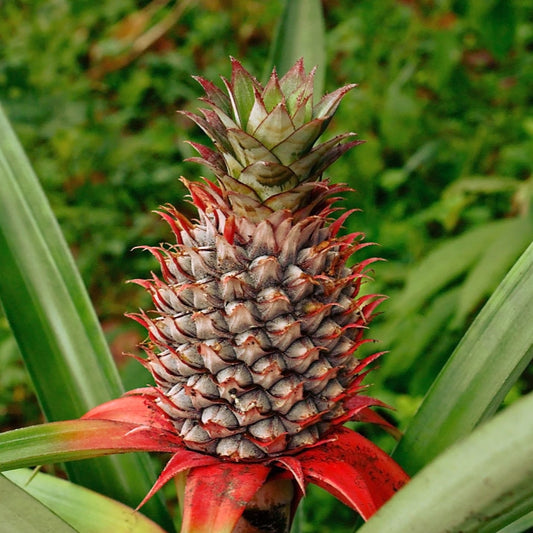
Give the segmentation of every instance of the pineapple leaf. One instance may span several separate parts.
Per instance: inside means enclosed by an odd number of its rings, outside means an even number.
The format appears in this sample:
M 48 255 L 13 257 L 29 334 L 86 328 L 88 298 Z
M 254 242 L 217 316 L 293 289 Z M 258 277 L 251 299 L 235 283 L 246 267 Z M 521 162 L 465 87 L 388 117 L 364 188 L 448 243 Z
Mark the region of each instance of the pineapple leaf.
M 2 531 L 32 533 L 40 533 L 44 531 L 53 531 L 57 533 L 74 533 L 76 530 L 69 525 L 44 505 L 4 476 L 0 474 L 0 513 L 1 527 Z
M 257 195 L 263 200 L 268 198 L 276 193 L 291 189 L 298 184 L 298 177 L 293 173 L 291 169 L 278 163 L 265 161 L 259 161 L 247 167 L 241 172 L 240 181 L 244 184 L 246 184 L 253 188 Z
M 0 299 L 23 356 L 45 414 L 49 420 L 76 418 L 94 406 L 121 394 L 122 386 L 95 313 L 61 232 L 39 183 L 6 117 L 0 107 L 0 190 L 0 255 L 2 259 L 2 275 L 0 279 Z M 155 477 L 147 456 L 104 458 L 90 464 L 73 464 L 67 466 L 70 479 L 132 504 L 151 487 L 151 477 Z M 155 519 L 159 518 L 168 527 L 172 527 L 172 522 L 161 501 L 154 501 L 146 512 Z
M 452 289 L 436 297 L 430 306 L 423 315 L 408 315 L 408 319 L 401 323 L 402 338 L 398 340 L 394 348 L 384 359 L 378 373 L 380 379 L 392 376 L 399 376 L 408 372 L 412 369 L 432 341 L 446 331 L 446 326 L 457 307 L 457 302 L 459 289 Z M 390 327 L 386 327 L 383 334 L 376 333 L 377 338 L 386 338 Z
M 276 145 L 282 140 L 288 137 L 295 130 L 294 125 L 284 102 L 281 102 L 275 107 L 257 127 L 253 133 L 254 136 L 269 149 Z
M 301 90 L 304 86 L 311 94 L 312 90 L 312 86 L 308 88 L 308 84 L 303 85 L 306 78 L 303 58 L 299 58 L 294 64 L 283 76 L 280 81 L 279 85 L 283 94 L 288 96 L 297 95 L 297 91 Z M 308 78 L 312 80 L 312 76 Z
M 341 134 L 317 146 L 310 152 L 290 165 L 291 170 L 298 176 L 300 182 L 304 181 L 310 177 L 313 179 L 317 179 L 325 169 L 338 159 L 341 155 L 354 146 L 364 143 L 364 141 L 353 141 L 342 143 L 345 139 L 355 135 L 354 133 Z
M 491 222 L 473 229 L 449 240 L 437 247 L 426 256 L 416 267 L 412 269 L 407 278 L 406 285 L 400 296 L 394 300 L 391 310 L 396 314 L 404 316 L 420 308 L 427 299 L 465 272 L 475 262 L 484 251 L 501 233 L 506 231 L 507 226 L 514 224 L 512 218 Z
M 298 82 L 302 76 L 303 65 L 297 66 L 291 70 L 296 61 L 302 58 L 308 67 L 319 66 L 317 74 L 314 78 L 314 89 L 317 94 L 322 94 L 324 85 L 326 60 L 325 27 L 321 3 L 319 0 L 286 0 L 284 9 L 270 53 L 270 65 L 275 66 L 280 76 L 291 71 L 290 75 L 281 80 L 282 86 L 285 91 L 284 86 L 289 87 Z
M 402 486 L 407 482 L 408 478 L 402 470 L 388 455 L 375 445 L 359 434 L 346 428 L 341 428 L 335 432 L 335 439 L 327 445 L 306 450 L 298 456 L 306 479 L 320 486 L 360 513 L 363 518 L 367 519 Z
M 349 84 L 323 96 L 316 106 L 313 109 L 313 118 L 331 118 L 335 112 L 343 98 L 349 91 L 358 86 L 355 84 Z
M 502 529 L 499 529 L 498 533 L 523 533 L 531 531 L 533 527 L 533 511 L 531 511 Z
M 452 327 L 460 327 L 464 322 L 466 318 L 476 307 L 482 299 L 492 291 L 524 250 L 533 239 L 533 220 L 529 217 L 518 217 L 510 220 L 500 235 L 496 237 L 494 241 L 487 246 L 477 263 L 471 270 L 462 286 Z
M 74 461 L 117 453 L 136 451 L 161 451 L 172 452 L 180 448 L 180 443 L 176 437 L 159 430 L 139 429 L 138 424 L 112 420 L 73 420 L 43 424 L 0 433 L 0 471 L 66 461 Z M 140 493 L 134 503 L 138 504 L 146 493 Z
M 481 422 L 493 414 L 509 390 L 533 357 L 533 305 L 533 244 L 531 244 L 498 287 L 466 333 L 449 360 L 433 384 L 418 412 L 395 451 L 395 457 L 409 473 L 414 473 L 455 441 L 467 435 Z
M 246 130 L 248 120 L 255 101 L 255 91 L 259 85 L 248 72 L 243 67 L 240 62 L 232 57 L 232 69 L 231 84 L 224 80 L 228 91 L 235 116 L 238 120 L 238 124 L 242 129 Z
M 310 149 L 325 129 L 327 125 L 324 119 L 315 119 L 304 124 L 271 150 L 282 164 L 288 165 Z
M 267 108 L 260 91 L 256 89 L 255 94 L 255 100 L 249 115 L 247 126 L 247 131 L 253 133 L 262 122 L 264 121 L 271 109 L 267 109 Z M 280 101 L 278 99 L 272 107 Z
M 448 531 L 468 531 L 480 533 L 493 533 L 533 510 L 533 465 L 531 459 L 533 455 L 533 394 L 529 394 L 477 429 L 462 441 L 456 443 L 421 470 L 405 487 L 388 502 L 360 529 L 357 533 L 402 533 L 406 531 L 413 533 L 444 533 Z
M 227 137 L 232 146 L 234 153 L 242 167 L 245 167 L 259 160 L 276 163 L 280 162 L 263 144 L 254 137 L 239 129 L 231 129 L 227 131 Z
M 193 76 L 193 78 L 201 85 L 204 90 L 206 94 L 206 98 L 201 98 L 201 100 L 209 104 L 217 107 L 221 110 L 227 115 L 231 114 L 231 109 L 230 102 L 227 95 L 217 87 L 210 81 L 198 76 Z
M 112 531 L 116 533 L 164 533 L 164 530 L 148 519 L 141 513 L 135 513 L 133 509 L 111 499 L 62 479 L 39 472 L 35 473 L 27 469 L 20 469 L 4 473 L 5 477 L 46 506 L 78 531 L 101 533 Z M 13 498 L 10 492 L 9 502 Z
M 0 297 L 10 324 L 23 354 L 45 414 L 52 419 L 79 417 L 91 407 L 122 393 L 123 389 L 95 314 L 67 246 L 45 196 L 34 173 L 5 117 L 0 111 L 0 129 L 2 140 L 0 152 L 0 181 L 2 188 L 0 199 L 0 246 L 3 274 L 0 278 Z M 56 387 L 63 387 L 59 395 Z
M 138 506 L 141 507 L 158 491 L 167 483 L 174 478 L 179 478 L 182 473 L 187 474 L 188 470 L 196 468 L 220 463 L 217 458 L 204 454 L 200 454 L 184 448 L 174 454 L 165 466 L 153 487 Z
M 264 108 L 267 113 L 272 111 L 275 106 L 284 99 L 284 93 L 280 85 L 279 79 L 275 70 L 273 70 L 272 74 L 268 82 L 265 86 L 262 97 Z

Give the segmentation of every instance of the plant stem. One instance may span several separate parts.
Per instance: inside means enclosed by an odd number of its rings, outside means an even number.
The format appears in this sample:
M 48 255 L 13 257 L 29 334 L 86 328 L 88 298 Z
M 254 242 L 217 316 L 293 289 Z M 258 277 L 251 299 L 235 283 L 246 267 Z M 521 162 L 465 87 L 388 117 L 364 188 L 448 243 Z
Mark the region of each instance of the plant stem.
M 263 485 L 246 507 L 241 518 L 234 529 L 233 533 L 288 533 L 289 531 L 292 519 L 292 503 L 294 496 L 294 487 L 293 480 L 275 477 Z

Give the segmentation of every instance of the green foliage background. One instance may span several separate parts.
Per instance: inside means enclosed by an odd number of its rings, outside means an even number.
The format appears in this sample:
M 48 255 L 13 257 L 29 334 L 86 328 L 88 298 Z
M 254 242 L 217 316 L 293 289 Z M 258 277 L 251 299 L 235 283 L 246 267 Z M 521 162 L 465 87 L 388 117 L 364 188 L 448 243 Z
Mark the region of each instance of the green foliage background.
M 385 316 L 372 328 L 372 337 L 382 340 L 378 348 L 392 350 L 373 377 L 373 393 L 395 406 L 394 421 L 403 427 L 477 311 L 533 237 L 532 195 L 533 143 L 533 39 L 533 0 L 359 0 L 355 2 L 323 1 L 327 30 L 326 88 L 330 90 L 350 81 L 361 85 L 344 100 L 330 132 L 355 131 L 368 142 L 345 155 L 328 173 L 336 180 L 349 183 L 356 190 L 345 203 L 363 209 L 348 221 L 347 231 L 364 231 L 369 239 L 382 245 L 369 251 L 388 260 L 375 268 L 376 280 L 368 288 L 392 296 L 382 307 Z M 0 98 L 36 170 L 71 247 L 129 387 L 144 384 L 149 378 L 139 365 L 124 363 L 120 352 L 134 350 L 143 333 L 121 315 L 149 303 L 143 291 L 124 280 L 146 276 L 155 265 L 148 254 L 131 249 L 140 244 L 154 244 L 170 238 L 169 230 L 151 211 L 167 201 L 192 214 L 177 177 L 198 178 L 204 170 L 183 161 L 194 154 L 184 139 L 200 140 L 200 131 L 175 110 L 199 108 L 200 86 L 190 77 L 196 73 L 213 80 L 230 74 L 229 54 L 237 57 L 261 79 L 268 68 L 269 49 L 282 3 L 256 0 L 202 0 L 183 2 L 118 0 L 96 3 L 85 0 L 0 1 Z M 30 402 L 31 392 L 5 321 L 0 320 L 0 429 L 32 423 L 40 415 Z M 302 531 L 342 531 L 342 521 L 353 523 L 352 513 L 313 490 L 299 520 Z M 532 388 L 533 375 L 528 371 L 507 398 L 508 402 Z M 393 443 L 380 433 L 371 435 L 389 450 Z

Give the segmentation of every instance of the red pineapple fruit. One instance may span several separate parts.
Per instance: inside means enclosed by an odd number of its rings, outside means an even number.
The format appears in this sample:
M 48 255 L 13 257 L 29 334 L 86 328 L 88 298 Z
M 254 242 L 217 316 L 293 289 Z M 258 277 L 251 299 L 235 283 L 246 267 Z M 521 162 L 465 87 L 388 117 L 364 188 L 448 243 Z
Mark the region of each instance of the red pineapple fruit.
M 367 518 L 408 480 L 406 475 L 384 452 L 358 434 L 342 426 L 349 419 L 388 424 L 369 408 L 382 403 L 361 393 L 368 366 L 379 354 L 358 360 L 357 353 L 381 296 L 358 294 L 371 259 L 348 266 L 349 257 L 365 244 L 360 233 L 342 236 L 338 233 L 349 211 L 333 219 L 334 203 L 346 188 L 322 180 L 322 172 L 344 152 L 359 143 L 350 132 L 317 144 L 344 95 L 355 86 L 347 85 L 313 102 L 313 72 L 306 74 L 301 60 L 280 80 L 274 71 L 264 87 L 233 59 L 231 81 L 224 80 L 226 93 L 205 79 L 197 78 L 206 94 L 201 116 L 185 112 L 210 137 L 215 149 L 191 142 L 201 156 L 193 159 L 210 167 L 218 182 L 186 183 L 199 218 L 192 222 L 168 204 L 160 213 L 172 228 L 177 243 L 148 248 L 160 262 L 162 277 L 136 281 L 151 293 L 155 310 L 131 315 L 148 329 L 145 365 L 153 375 L 156 385 L 92 410 L 85 418 L 105 418 L 138 423 L 151 443 L 146 449 L 172 449 L 175 453 L 150 494 L 179 473 L 185 482 L 183 532 L 287 531 L 297 503 L 309 481 L 323 487 Z M 257 529 L 257 516 L 273 521 L 269 511 L 278 513 L 277 529 Z M 282 513 L 277 503 L 283 499 L 287 504 Z

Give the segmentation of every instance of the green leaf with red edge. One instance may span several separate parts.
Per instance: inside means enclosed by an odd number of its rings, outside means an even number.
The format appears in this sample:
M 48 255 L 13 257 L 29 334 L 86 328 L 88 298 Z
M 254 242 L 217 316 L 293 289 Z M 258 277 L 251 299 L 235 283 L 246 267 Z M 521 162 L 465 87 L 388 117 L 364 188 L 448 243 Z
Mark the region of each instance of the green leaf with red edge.
M 56 422 L 23 428 L 5 432 L 0 434 L 0 471 L 43 464 L 83 459 L 116 453 L 122 453 L 134 451 L 160 451 L 173 452 L 182 448 L 179 436 L 160 429 L 112 420 L 75 420 L 71 421 Z
M 326 444 L 309 449 L 297 455 L 302 467 L 304 475 L 307 480 L 323 488 L 354 509 L 366 520 L 398 491 L 409 479 L 407 475 L 394 460 L 374 444 L 359 434 L 346 428 L 339 428 L 333 435 L 331 441 Z
M 270 472 L 270 468 L 259 464 L 221 462 L 220 464 L 195 468 L 188 473 L 185 490 L 182 528 L 181 533 L 231 533 L 242 514 L 247 504 L 263 484 Z
M 249 73 L 243 67 L 239 61 L 231 57 L 232 69 L 231 84 L 224 81 L 228 90 L 235 115 L 238 117 L 240 127 L 246 130 L 247 122 L 255 100 L 254 92 L 258 85 Z

